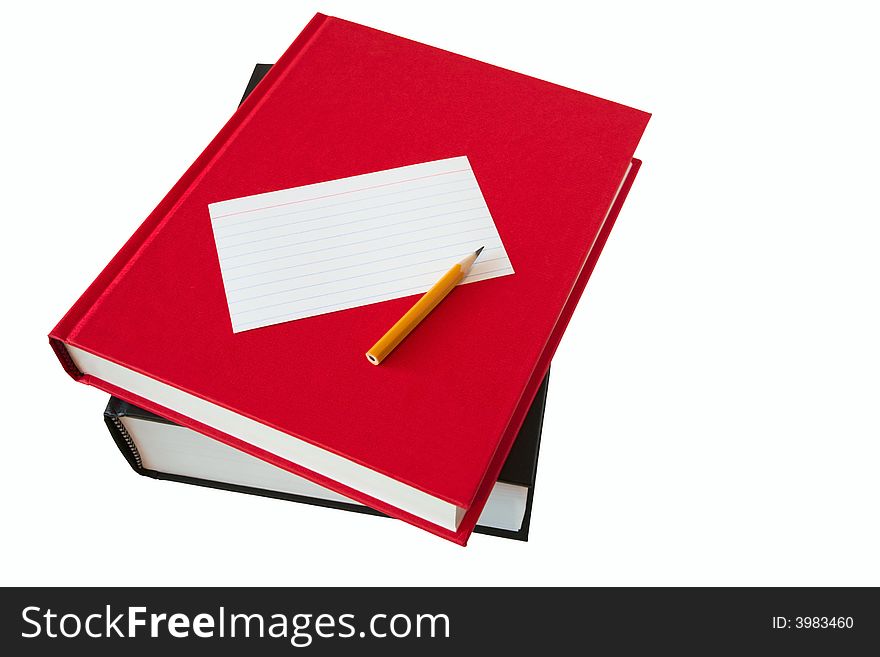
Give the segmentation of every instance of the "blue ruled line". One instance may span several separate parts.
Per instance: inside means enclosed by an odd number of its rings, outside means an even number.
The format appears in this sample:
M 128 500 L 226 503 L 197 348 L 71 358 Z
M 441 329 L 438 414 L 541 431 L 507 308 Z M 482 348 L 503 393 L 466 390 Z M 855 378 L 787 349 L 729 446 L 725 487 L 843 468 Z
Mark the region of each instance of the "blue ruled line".
M 287 313 L 245 323 L 235 325 L 236 330 L 262 325 L 266 322 L 270 322 L 274 320 L 284 318 L 295 319 L 301 313 L 308 313 L 318 310 L 337 307 L 341 310 L 356 307 L 349 304 L 358 304 L 362 301 L 367 301 L 374 300 L 377 302 L 383 300 L 388 300 L 423 290 L 425 286 L 417 286 L 378 295 L 373 295 L 357 299 L 300 310 L 295 313 Z M 485 275 L 507 271 L 513 272 L 512 267 L 509 266 L 486 272 L 481 272 L 480 275 Z
M 414 202 L 460 192 L 468 191 L 468 187 L 452 190 L 436 194 L 418 197 L 365 208 L 360 208 L 330 215 L 321 215 L 317 217 L 293 222 L 287 221 L 229 235 L 217 235 L 218 243 L 231 238 L 255 233 L 291 225 L 300 225 L 336 217 L 373 210 L 409 202 Z M 482 199 L 481 195 L 447 203 L 436 203 L 419 208 L 392 213 L 384 213 L 379 216 L 390 216 L 407 212 L 436 207 L 462 201 Z M 317 208 L 300 211 L 303 212 L 311 212 L 324 208 Z M 244 242 L 240 244 L 229 246 L 238 246 L 250 242 Z M 278 217 L 287 215 L 274 215 Z M 334 225 L 347 225 L 344 223 Z
M 361 202 L 366 199 L 360 198 L 333 204 L 323 205 L 316 208 L 308 208 L 300 210 L 279 213 L 268 216 L 253 218 L 231 224 L 225 221 L 221 225 L 215 226 L 215 229 L 232 228 L 255 222 L 284 216 L 288 216 L 345 205 L 356 202 Z M 415 187 L 403 190 L 398 190 L 384 194 L 369 195 L 368 198 L 378 198 L 431 188 L 439 186 L 462 182 L 466 180 L 469 182 L 473 180 L 472 176 L 470 177 L 460 178 L 449 180 L 439 183 Z M 221 215 L 211 220 L 218 221 L 232 215 Z M 367 191 L 369 190 L 360 189 L 355 191 Z M 303 201 L 308 203 L 308 199 Z M 262 208 L 265 209 L 274 209 L 272 208 Z
M 342 235 L 325 236 L 317 239 L 294 242 L 264 249 L 250 251 L 245 253 L 237 254 L 225 258 L 220 262 L 225 262 L 232 258 L 236 258 L 300 245 L 312 243 L 319 241 L 325 241 L 339 237 L 377 230 L 384 228 L 437 218 L 461 213 L 471 211 L 484 209 L 485 205 L 453 211 L 452 211 L 411 220 L 399 221 L 356 231 L 349 231 Z M 274 240 L 301 233 L 293 233 L 264 239 L 256 241 Z M 373 220 L 382 217 L 370 217 L 369 219 L 361 220 L 352 223 L 359 223 L 360 221 Z M 357 244 L 360 242 L 353 242 L 348 244 L 336 245 L 340 247 L 352 244 Z M 227 246 L 223 248 L 233 248 L 244 244 Z M 426 230 L 426 228 L 421 228 L 416 231 Z M 418 209 L 429 209 L 427 207 Z M 482 216 L 473 219 L 483 218 Z M 398 235 L 403 234 L 407 233 L 399 233 Z M 314 230 L 322 230 L 323 228 Z M 336 226 L 331 226 L 330 229 Z

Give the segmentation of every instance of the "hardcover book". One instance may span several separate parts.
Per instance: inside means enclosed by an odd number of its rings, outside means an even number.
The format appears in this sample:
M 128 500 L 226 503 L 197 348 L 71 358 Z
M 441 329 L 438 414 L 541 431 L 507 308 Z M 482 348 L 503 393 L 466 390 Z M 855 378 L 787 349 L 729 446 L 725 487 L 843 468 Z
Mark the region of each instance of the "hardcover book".
M 53 349 L 70 376 L 365 505 L 463 545 L 475 527 L 550 364 L 551 359 L 640 165 L 632 156 L 650 117 L 644 112 L 320 13 L 312 20 L 209 145 L 49 335 Z M 233 332 L 208 205 L 238 198 L 466 155 L 515 273 L 459 287 L 381 367 L 367 363 L 363 351 L 414 303 L 405 297 L 240 332 Z
M 383 514 L 282 469 L 269 464 L 115 397 L 111 397 L 104 412 L 104 421 L 118 448 L 134 471 L 144 476 L 356 512 L 379 515 Z M 528 539 L 540 441 L 549 376 L 549 372 L 540 387 L 474 531 L 480 533 L 524 541 Z M 271 68 L 270 64 L 257 64 L 246 87 L 242 102 Z
M 135 472 L 144 476 L 350 511 L 379 515 L 383 514 L 282 469 L 188 429 L 115 397 L 111 397 L 104 412 L 104 421 L 117 446 Z M 541 433 L 548 381 L 545 377 L 474 530 L 479 533 L 524 541 L 528 540 Z

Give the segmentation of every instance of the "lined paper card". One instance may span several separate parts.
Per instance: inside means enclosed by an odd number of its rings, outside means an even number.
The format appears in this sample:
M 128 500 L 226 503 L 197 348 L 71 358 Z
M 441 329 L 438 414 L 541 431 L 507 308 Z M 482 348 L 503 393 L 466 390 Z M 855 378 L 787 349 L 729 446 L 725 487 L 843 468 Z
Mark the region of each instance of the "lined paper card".
M 467 158 L 456 157 L 220 202 L 208 206 L 234 333 L 426 292 L 452 265 L 483 245 L 485 249 L 462 284 L 515 273 Z

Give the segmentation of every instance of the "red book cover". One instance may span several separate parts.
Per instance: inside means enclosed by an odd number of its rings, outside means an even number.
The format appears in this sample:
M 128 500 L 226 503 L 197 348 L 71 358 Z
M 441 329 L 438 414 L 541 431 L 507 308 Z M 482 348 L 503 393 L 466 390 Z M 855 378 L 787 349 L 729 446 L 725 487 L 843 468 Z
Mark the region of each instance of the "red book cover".
M 633 154 L 650 116 L 644 112 L 339 19 L 320 15 L 314 18 L 221 131 L 50 334 L 51 344 L 70 375 L 459 544 L 466 543 L 638 168 Z M 408 309 L 416 297 L 408 297 L 233 334 L 208 212 L 209 203 L 461 155 L 467 155 L 516 273 L 457 288 L 383 365 L 375 367 L 364 358 L 364 350 Z

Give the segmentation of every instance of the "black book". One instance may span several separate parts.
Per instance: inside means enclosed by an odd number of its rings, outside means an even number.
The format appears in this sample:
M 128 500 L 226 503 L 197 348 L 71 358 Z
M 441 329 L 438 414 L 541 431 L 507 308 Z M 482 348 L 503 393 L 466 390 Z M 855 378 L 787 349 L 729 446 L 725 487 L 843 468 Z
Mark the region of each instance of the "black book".
M 137 473 L 152 478 L 168 480 L 375 515 L 383 514 L 291 473 L 112 396 L 104 413 L 105 422 L 122 454 Z M 528 537 L 540 442 L 548 384 L 549 372 L 538 391 L 476 528 L 475 532 L 526 541 Z M 259 83 L 272 65 L 257 64 L 247 85 L 242 102 Z
M 104 413 L 105 422 L 122 454 L 137 473 L 152 478 L 174 481 L 375 515 L 384 515 L 305 479 L 115 397 L 111 397 Z M 548 381 L 545 377 L 476 528 L 476 532 L 527 541 L 533 496 L 539 446 Z

